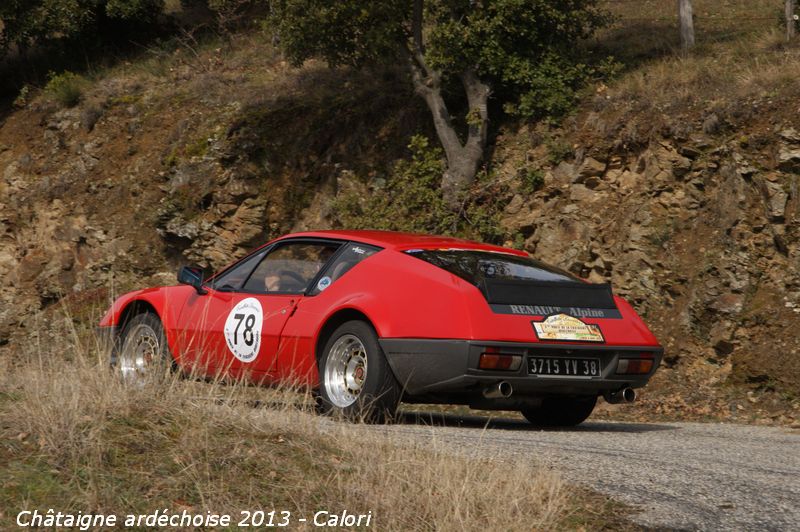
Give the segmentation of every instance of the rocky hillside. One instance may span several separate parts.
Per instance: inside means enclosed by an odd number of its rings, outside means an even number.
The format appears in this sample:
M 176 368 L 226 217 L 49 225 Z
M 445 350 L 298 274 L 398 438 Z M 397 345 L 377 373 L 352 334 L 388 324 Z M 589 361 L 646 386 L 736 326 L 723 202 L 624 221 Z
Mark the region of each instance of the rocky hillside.
M 122 65 L 85 84 L 80 105 L 64 108 L 45 90 L 20 103 L 0 121 L 0 273 L 7 281 L 0 289 L 0 345 L 25 328 L 27 317 L 64 298 L 91 301 L 143 284 L 173 281 L 175 265 L 189 261 L 217 269 L 267 239 L 285 233 L 299 223 L 302 210 L 346 168 L 348 172 L 382 172 L 391 161 L 403 155 L 408 137 L 417 131 L 423 116 L 408 90 L 388 71 L 380 79 L 333 71 L 316 64 L 292 71 L 260 37 L 242 36 L 233 48 L 180 49 L 146 56 L 139 63 Z
M 179 49 L 115 68 L 92 81 L 76 107 L 62 108 L 45 93 L 35 93 L 2 119 L 0 126 L 0 289 L 0 342 L 8 352 L 39 329 L 37 316 L 55 309 L 62 300 L 79 319 L 93 319 L 113 294 L 135 286 L 172 282 L 177 264 L 187 261 L 218 268 L 265 239 L 293 230 L 339 225 L 335 200 L 343 194 L 382 194 L 381 183 L 397 158 L 409 157 L 405 147 L 411 134 L 429 132 L 428 118 L 399 74 L 336 71 L 312 64 L 294 71 L 261 38 L 247 36 L 221 48 Z M 641 412 L 693 418 L 764 419 L 790 424 L 800 417 L 800 130 L 795 118 L 800 96 L 782 85 L 722 94 L 686 95 L 666 101 L 636 80 L 665 67 L 659 62 L 628 73 L 617 84 L 596 87 L 579 110 L 559 127 L 513 123 L 501 124 L 482 187 L 497 189 L 491 203 L 505 241 L 594 281 L 609 281 L 642 312 L 667 349 L 666 367 L 646 393 Z M 800 64 L 796 50 L 781 50 L 781 60 Z
M 667 133 L 631 153 L 620 155 L 604 141 L 620 137 L 635 118 L 627 116 L 609 124 L 597 112 L 582 116 L 572 133 L 586 140 L 577 146 L 575 161 L 561 163 L 545 173 L 545 186 L 530 198 L 517 193 L 505 207 L 504 226 L 525 236 L 525 249 L 546 261 L 555 262 L 595 282 L 611 281 L 617 292 L 633 302 L 665 345 L 667 371 L 660 373 L 657 386 L 672 391 L 673 399 L 652 406 L 680 416 L 686 408 L 699 415 L 736 415 L 744 406 L 730 399 L 722 385 L 742 385 L 752 403 L 757 401 L 752 390 L 782 391 L 784 398 L 796 398 L 800 376 L 800 221 L 799 177 L 794 173 L 800 160 L 800 135 L 786 123 L 777 124 L 754 140 L 726 139 L 707 133 L 709 123 L 721 120 L 716 114 L 695 123 L 679 122 L 685 133 Z M 541 147 L 531 150 L 530 159 L 543 156 Z

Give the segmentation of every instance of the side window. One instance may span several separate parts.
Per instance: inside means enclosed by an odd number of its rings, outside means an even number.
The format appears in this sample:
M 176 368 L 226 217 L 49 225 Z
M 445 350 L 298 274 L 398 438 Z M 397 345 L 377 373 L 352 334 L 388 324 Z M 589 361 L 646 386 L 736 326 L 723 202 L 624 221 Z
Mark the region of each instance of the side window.
M 316 295 L 323 291 L 344 275 L 358 263 L 381 250 L 381 248 L 355 243 L 348 243 L 345 248 L 326 269 L 322 277 L 318 280 L 317 284 L 309 293 L 309 295 Z
M 255 267 L 265 255 L 266 251 L 262 250 L 241 261 L 222 273 L 212 280 L 212 286 L 215 290 L 222 291 L 235 291 L 240 290 L 243 284 Z
M 261 293 L 279 293 L 288 294 L 304 292 L 311 282 L 339 248 L 341 244 L 333 243 L 295 242 L 280 245 L 272 250 L 256 268 L 245 283 L 243 291 Z

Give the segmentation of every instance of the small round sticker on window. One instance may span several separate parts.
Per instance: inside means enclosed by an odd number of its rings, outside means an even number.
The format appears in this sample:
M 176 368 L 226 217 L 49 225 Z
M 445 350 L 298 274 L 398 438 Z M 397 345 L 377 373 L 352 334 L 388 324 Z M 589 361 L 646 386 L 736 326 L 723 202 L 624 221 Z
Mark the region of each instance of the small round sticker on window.
M 317 284 L 317 288 L 320 292 L 323 291 L 331 285 L 332 281 L 332 279 L 328 276 L 324 276 L 326 277 L 321 278 Z

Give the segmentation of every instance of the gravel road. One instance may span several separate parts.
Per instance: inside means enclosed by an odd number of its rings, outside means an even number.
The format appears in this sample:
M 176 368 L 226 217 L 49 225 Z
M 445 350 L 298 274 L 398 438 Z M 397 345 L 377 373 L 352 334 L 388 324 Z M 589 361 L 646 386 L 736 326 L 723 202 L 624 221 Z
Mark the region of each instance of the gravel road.
M 408 414 L 405 422 L 379 428 L 397 436 L 430 438 L 433 433 L 438 440 L 496 456 L 498 448 L 560 470 L 567 480 L 585 485 L 641 510 L 633 519 L 639 524 L 660 529 L 689 530 L 800 530 L 800 430 L 725 424 L 588 422 L 570 430 L 541 430 L 517 420 L 495 420 L 487 423 L 487 418 L 446 415 L 436 417 L 433 427 Z

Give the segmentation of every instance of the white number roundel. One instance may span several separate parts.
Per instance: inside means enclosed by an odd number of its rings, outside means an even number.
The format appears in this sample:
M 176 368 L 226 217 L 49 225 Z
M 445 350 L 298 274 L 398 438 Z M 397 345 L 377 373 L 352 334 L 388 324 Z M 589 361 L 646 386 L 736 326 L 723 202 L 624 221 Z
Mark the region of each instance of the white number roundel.
M 239 302 L 228 315 L 224 328 L 224 333 L 228 349 L 238 360 L 248 363 L 255 360 L 259 352 L 263 320 L 263 311 L 260 302 L 255 298 L 246 298 Z

